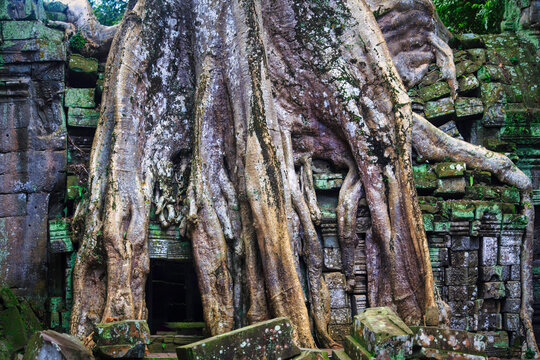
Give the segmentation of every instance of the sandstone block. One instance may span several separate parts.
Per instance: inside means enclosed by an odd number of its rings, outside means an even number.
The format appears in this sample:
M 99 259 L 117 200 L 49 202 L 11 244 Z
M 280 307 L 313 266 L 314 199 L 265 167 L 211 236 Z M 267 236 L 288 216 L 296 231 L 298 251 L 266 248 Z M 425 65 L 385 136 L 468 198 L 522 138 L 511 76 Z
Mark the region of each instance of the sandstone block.
M 293 329 L 290 321 L 286 318 L 278 318 L 235 330 L 230 332 L 177 348 L 178 360 L 192 360 L 196 359 L 215 360 L 239 358 L 254 359 L 262 358 L 269 359 L 286 359 L 300 354 L 301 352 L 299 348 L 295 346 L 292 340 L 292 333 Z

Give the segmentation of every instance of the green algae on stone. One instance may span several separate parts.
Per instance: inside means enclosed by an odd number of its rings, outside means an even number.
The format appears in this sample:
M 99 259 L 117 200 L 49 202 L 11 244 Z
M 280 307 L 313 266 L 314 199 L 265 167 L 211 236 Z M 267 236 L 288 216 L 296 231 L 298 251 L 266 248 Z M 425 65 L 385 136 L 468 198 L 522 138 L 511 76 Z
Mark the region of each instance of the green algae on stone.
M 467 60 L 460 62 L 455 65 L 456 69 L 456 76 L 459 77 L 465 74 L 470 74 L 474 73 L 478 71 L 480 67 L 481 66 L 477 64 L 470 60 Z
M 366 360 L 375 358 L 372 353 L 371 353 L 366 349 L 352 336 L 349 335 L 345 337 L 344 347 L 346 354 L 353 360 Z
M 68 19 L 66 14 L 61 12 L 48 12 L 47 10 L 46 15 L 48 20 L 54 21 L 58 21 L 67 22 L 67 18 Z
M 451 115 L 455 113 L 454 103 L 453 98 L 449 97 L 445 98 L 439 100 L 426 102 L 424 111 L 425 115 L 428 119 L 432 119 L 445 117 Z
M 13 40 L 20 40 L 39 39 L 57 42 L 63 42 L 64 36 L 63 32 L 58 30 L 53 29 L 46 26 L 41 22 L 33 21 L 19 21 L 15 22 L 9 21 L 0 21 L 1 29 L 1 33 L 4 41 Z
M 4 335 L 6 339 L 11 345 L 15 351 L 23 349 L 28 339 L 27 335 L 27 331 L 23 320 L 18 308 L 10 307 L 0 312 L 0 326 L 3 330 Z
M 463 93 L 471 91 L 477 89 L 480 85 L 480 83 L 474 74 L 468 74 L 463 76 L 458 79 L 458 88 L 459 92 Z
M 340 189 L 343 183 L 343 174 L 313 174 L 314 188 L 318 190 L 323 190 Z
M 67 88 L 65 95 L 64 104 L 66 107 L 81 108 L 95 108 L 95 88 Z
M 458 118 L 474 116 L 483 114 L 484 110 L 483 104 L 481 100 L 476 98 L 471 97 L 469 98 L 460 97 L 456 99 L 455 105 L 456 115 Z
M 427 190 L 435 190 L 437 187 L 437 177 L 435 173 L 431 170 L 431 166 L 427 164 L 423 164 L 418 166 L 413 166 L 413 178 L 415 185 L 416 189 Z
M 86 58 L 81 55 L 77 54 L 71 54 L 69 62 L 69 69 L 74 72 L 83 74 L 91 76 L 97 79 L 98 64 L 98 60 L 94 58 Z
M 418 95 L 425 101 L 435 100 L 449 95 L 451 94 L 451 90 L 449 85 L 445 82 L 437 82 L 432 85 L 426 86 L 418 89 Z
M 441 162 L 434 165 L 434 170 L 439 178 L 443 178 L 456 177 L 463 176 L 466 169 L 466 164 L 463 162 Z
M 292 337 L 293 327 L 288 318 L 278 318 L 258 323 L 226 333 L 183 346 L 177 348 L 178 360 L 190 360 L 201 359 L 210 360 L 233 359 L 255 359 L 260 358 L 269 359 L 286 359 L 301 354 L 300 350 L 293 342 Z
M 107 323 L 100 323 L 96 324 L 94 334 L 94 340 L 97 346 L 121 345 L 130 344 L 130 345 L 139 344 L 143 344 L 145 345 L 150 343 L 150 333 L 147 322 L 144 320 L 127 320 L 123 321 L 119 321 Z
M 78 127 L 88 127 L 93 128 L 97 127 L 99 119 L 100 113 L 98 109 L 79 108 L 71 107 L 68 110 L 68 119 L 67 121 L 69 126 Z

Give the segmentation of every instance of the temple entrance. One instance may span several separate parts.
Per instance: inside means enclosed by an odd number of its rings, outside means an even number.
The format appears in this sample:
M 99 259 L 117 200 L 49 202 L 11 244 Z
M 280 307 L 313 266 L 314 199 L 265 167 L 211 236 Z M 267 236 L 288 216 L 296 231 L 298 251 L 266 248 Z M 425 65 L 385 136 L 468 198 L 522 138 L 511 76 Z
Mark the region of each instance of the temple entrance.
M 150 329 L 153 334 L 160 332 L 173 331 L 177 331 L 176 327 L 183 326 L 177 323 L 199 323 L 203 321 L 203 314 L 202 305 L 195 272 L 191 261 L 187 262 L 170 260 L 156 259 L 151 259 L 150 266 L 150 273 L 147 282 L 147 292 L 148 322 Z
M 181 237 L 177 227 L 170 227 L 163 230 L 157 222 L 150 222 L 148 231 L 150 270 L 146 285 L 146 299 L 148 310 L 148 324 L 152 334 L 202 335 L 205 325 L 203 321 L 203 309 L 191 252 L 191 245 L 189 241 Z

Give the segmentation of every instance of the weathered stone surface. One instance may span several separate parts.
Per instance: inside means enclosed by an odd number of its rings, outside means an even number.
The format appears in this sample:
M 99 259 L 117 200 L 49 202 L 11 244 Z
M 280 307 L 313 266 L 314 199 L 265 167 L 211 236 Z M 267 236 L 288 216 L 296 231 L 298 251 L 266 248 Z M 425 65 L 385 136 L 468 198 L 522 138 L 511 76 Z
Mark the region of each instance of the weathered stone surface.
M 344 308 L 349 306 L 349 301 L 345 290 L 346 288 L 346 282 L 345 275 L 339 272 L 334 272 L 330 273 L 325 273 L 324 276 L 326 283 L 330 293 L 330 304 L 331 308 L 335 309 Z
M 69 62 L 69 70 L 75 73 L 79 76 L 83 76 L 90 79 L 97 80 L 98 60 L 94 58 L 87 58 L 82 56 L 78 54 L 71 54 Z
M 425 101 L 435 100 L 452 94 L 449 85 L 445 82 L 438 82 L 428 86 L 423 87 L 418 90 L 418 95 Z
M 178 360 L 192 360 L 199 359 L 212 360 L 231 359 L 236 358 L 240 359 L 244 358 L 249 359 L 261 358 L 270 359 L 285 359 L 301 354 L 300 350 L 292 341 L 292 333 L 293 329 L 290 321 L 286 318 L 278 318 L 235 330 L 230 332 L 177 348 Z
M 468 117 L 483 114 L 484 110 L 482 101 L 476 98 L 465 98 L 461 97 L 456 99 L 455 105 L 456 115 L 458 118 L 463 117 Z
M 509 277 L 510 268 L 507 266 L 493 265 L 495 266 L 483 266 L 480 268 L 481 278 L 482 281 L 489 282 L 506 281 Z
M 372 359 L 375 357 L 371 353 L 360 344 L 356 339 L 349 335 L 345 337 L 344 347 L 346 354 L 353 360 L 365 360 Z
M 437 187 L 437 177 L 435 173 L 431 170 L 431 166 L 427 164 L 421 164 L 423 165 L 413 166 L 413 178 L 416 188 L 424 190 L 435 190 Z
M 424 111 L 426 118 L 431 119 L 441 118 L 447 116 L 451 115 L 455 113 L 454 100 L 450 97 L 446 97 L 448 98 L 443 98 L 439 100 L 426 102 Z
M 0 194 L 0 204 L 6 205 L 0 208 L 0 217 L 15 216 L 22 216 L 26 215 L 26 203 L 27 195 L 22 193 L 14 194 Z
M 484 356 L 486 347 L 486 339 L 483 335 L 472 333 L 465 331 L 445 329 L 434 327 L 411 327 L 411 329 L 414 333 L 414 346 L 419 346 L 425 348 L 437 349 L 467 354 Z
M 457 138 L 461 140 L 464 140 L 456 125 L 455 121 L 451 120 L 440 126 L 439 125 L 439 129 L 448 135 L 452 137 Z
M 26 344 L 28 337 L 27 331 L 18 308 L 14 307 L 11 307 L 0 311 L 0 324 L 4 335 L 7 341 L 8 341 L 15 351 L 23 349 Z
M 465 250 L 478 250 L 479 248 L 479 239 L 475 237 L 465 236 L 452 236 L 451 243 L 452 250 L 456 251 Z
M 462 48 L 465 49 L 482 48 L 486 46 L 483 39 L 480 35 L 469 33 L 464 34 L 456 34 L 452 40 L 452 45 L 458 45 Z
M 496 237 L 483 237 L 481 244 L 481 264 L 484 266 L 493 266 L 497 264 L 498 246 L 498 241 Z
M 65 95 L 64 104 L 66 107 L 83 108 L 95 108 L 95 88 L 68 88 Z
M 474 49 L 470 49 L 466 51 L 468 58 L 472 61 L 477 64 L 484 64 L 486 61 L 486 56 L 485 49 L 480 48 L 476 48 Z
M 141 344 L 145 345 L 150 343 L 150 332 L 146 321 L 142 320 L 128 320 L 124 321 L 120 321 L 107 323 L 97 323 L 94 333 L 94 340 L 97 346 L 121 345 L 130 344 L 130 345 Z
M 486 282 L 482 283 L 482 298 L 487 299 L 500 299 L 505 297 L 506 295 L 506 290 L 505 286 L 503 282 Z
M 509 331 L 520 331 L 521 321 L 519 313 L 505 313 L 502 315 L 503 319 L 503 326 L 504 330 Z
M 51 2 L 46 2 L 44 5 L 45 10 L 49 12 L 59 12 L 63 13 L 67 11 L 68 7 L 68 6 L 63 3 L 59 1 L 49 1 Z
M 0 2 L 0 20 L 41 20 L 45 19 L 45 11 L 42 0 L 26 0 L 10 1 L 4 0 Z
M 499 66 L 487 64 L 479 68 L 477 75 L 479 80 L 485 82 L 503 82 L 507 80 L 502 70 Z
M 455 267 L 474 267 L 478 266 L 478 253 L 475 251 L 451 251 L 451 265 Z
M 359 344 L 369 352 L 376 355 L 384 354 L 390 356 L 398 356 L 398 354 L 408 354 L 411 350 L 412 343 L 411 342 L 412 331 L 389 307 L 381 307 L 379 308 L 369 308 L 354 317 L 352 336 Z
M 455 64 L 456 68 L 456 76 L 459 77 L 465 74 L 470 74 L 474 73 L 478 70 L 480 66 L 479 64 L 469 60 L 466 60 Z
M 1 22 L 2 27 L 1 31 L 4 41 L 13 40 L 41 39 L 56 42 L 63 42 L 63 32 L 45 26 L 43 22 L 33 21 L 20 21 L 16 22 L 10 21 Z
M 506 296 L 510 298 L 520 298 L 521 296 L 521 283 L 518 281 L 509 281 L 505 283 L 506 289 Z
M 93 128 L 97 127 L 98 122 L 99 118 L 99 110 L 95 109 L 79 108 L 70 107 L 68 110 L 68 125 L 76 127 L 89 127 Z
M 521 299 L 517 298 L 508 298 L 504 299 L 502 310 L 503 313 L 519 313 L 520 311 L 521 303 Z
M 464 93 L 477 89 L 480 85 L 480 83 L 474 74 L 468 74 L 458 79 L 458 88 L 460 93 Z
M 313 176 L 314 184 L 314 188 L 320 190 L 326 190 L 337 189 L 341 188 L 343 181 L 343 174 L 314 174 Z
M 502 265 L 515 265 L 519 264 L 520 259 L 520 246 L 519 246 L 513 245 L 515 246 L 501 246 L 499 250 L 499 264 Z
M 58 333 L 51 330 L 36 332 L 29 340 L 23 360 L 62 360 L 66 359 L 73 360 L 94 360 L 93 356 L 76 337 L 65 334 Z
M 465 190 L 466 184 L 464 177 L 457 177 L 455 178 L 450 178 L 438 179 L 438 187 L 433 194 L 438 195 L 449 195 L 447 196 L 453 195 L 457 196 L 465 194 Z

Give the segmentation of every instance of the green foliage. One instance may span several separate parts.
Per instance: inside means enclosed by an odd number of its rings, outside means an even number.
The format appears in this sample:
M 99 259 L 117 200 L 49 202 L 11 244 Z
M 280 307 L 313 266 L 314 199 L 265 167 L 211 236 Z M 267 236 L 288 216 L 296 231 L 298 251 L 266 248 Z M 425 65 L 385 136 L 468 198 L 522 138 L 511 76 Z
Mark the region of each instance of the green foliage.
M 443 23 L 447 26 L 449 30 L 455 33 L 475 33 L 479 34 L 496 33 L 500 33 L 500 24 L 503 20 L 505 0 L 434 0 L 438 13 Z
M 81 31 L 77 31 L 69 40 L 70 46 L 72 50 L 79 51 L 83 48 L 86 43 L 86 38 L 79 32 Z
M 114 25 L 120 22 L 122 18 L 126 8 L 128 0 L 89 0 L 89 1 L 98 20 L 101 24 L 109 26 Z

